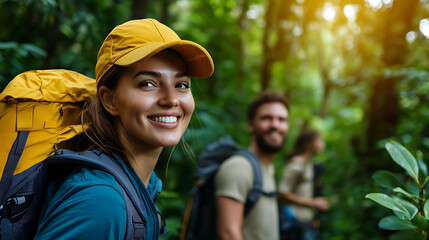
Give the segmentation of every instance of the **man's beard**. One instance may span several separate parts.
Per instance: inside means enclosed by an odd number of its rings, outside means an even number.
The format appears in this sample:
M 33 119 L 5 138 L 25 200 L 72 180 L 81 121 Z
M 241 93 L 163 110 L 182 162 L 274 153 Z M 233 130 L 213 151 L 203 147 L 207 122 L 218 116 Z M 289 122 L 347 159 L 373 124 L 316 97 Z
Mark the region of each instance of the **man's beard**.
M 256 131 L 255 133 L 255 137 L 257 145 L 260 151 L 266 154 L 273 154 L 277 153 L 282 150 L 283 147 L 286 140 L 286 138 L 285 136 L 281 144 L 277 145 L 272 145 L 265 141 L 264 137 L 264 133 L 260 133 Z M 276 130 L 270 130 L 270 131 L 266 133 L 269 133 Z

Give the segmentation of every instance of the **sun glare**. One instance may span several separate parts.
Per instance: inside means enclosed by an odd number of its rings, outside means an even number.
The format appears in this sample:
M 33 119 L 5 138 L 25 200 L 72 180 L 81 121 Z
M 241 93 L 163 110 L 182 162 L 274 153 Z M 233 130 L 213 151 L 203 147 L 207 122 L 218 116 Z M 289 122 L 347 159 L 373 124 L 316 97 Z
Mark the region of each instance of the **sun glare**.
M 382 0 L 382 2 L 386 5 L 391 5 L 393 2 L 393 0 Z
M 261 6 L 255 5 L 251 5 L 249 8 L 249 9 L 246 14 L 249 19 L 256 19 L 262 14 L 263 8 L 262 10 Z
M 322 11 L 322 16 L 325 20 L 330 21 L 334 20 L 336 15 L 336 13 L 335 8 L 332 6 L 333 5 L 328 3 L 327 5 L 326 3 Z
M 301 36 L 303 34 L 303 30 L 302 27 L 301 27 L 297 25 L 293 28 L 293 32 L 294 36 Z
M 365 0 L 370 6 L 371 7 L 376 9 L 380 9 L 383 5 L 383 4 L 382 0 Z
M 354 5 L 349 4 L 345 6 L 343 10 L 344 14 L 346 17 L 348 19 L 352 21 L 355 20 L 358 9 L 359 8 L 355 5 Z
M 408 43 L 412 43 L 416 40 L 417 36 L 417 35 L 415 31 L 411 31 L 406 34 L 406 39 Z
M 424 36 L 429 39 L 429 20 L 427 19 L 422 19 L 419 24 L 419 29 Z

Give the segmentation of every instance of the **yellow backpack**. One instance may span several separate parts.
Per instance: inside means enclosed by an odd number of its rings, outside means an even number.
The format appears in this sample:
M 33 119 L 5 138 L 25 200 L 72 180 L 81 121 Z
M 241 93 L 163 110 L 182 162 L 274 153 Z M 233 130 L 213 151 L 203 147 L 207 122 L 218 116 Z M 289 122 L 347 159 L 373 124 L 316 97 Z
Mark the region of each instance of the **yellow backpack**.
M 4 209 L 11 201 L 24 201 L 24 198 L 11 198 L 22 185 L 30 175 L 35 175 L 36 167 L 48 157 L 57 148 L 59 143 L 70 139 L 83 131 L 80 118 L 83 103 L 94 95 L 96 91 L 96 80 L 73 71 L 60 69 L 53 70 L 37 70 L 25 72 L 18 75 L 11 81 L 0 95 L 0 215 L 3 227 L 3 218 L 13 219 L 17 215 L 25 215 L 26 209 L 11 216 Z
M 56 150 L 57 145 L 61 142 L 69 139 L 82 132 L 83 130 L 80 119 L 82 103 L 96 93 L 96 81 L 93 79 L 73 71 L 60 69 L 62 70 L 35 70 L 22 73 L 17 76 L 11 81 L 0 95 L 0 169 L 3 170 L 13 145 L 17 138 L 19 132 L 29 132 L 25 147 L 19 162 L 13 175 L 21 173 L 36 164 L 44 160 L 52 151 Z M 0 171 L 0 178 L 2 177 L 3 171 Z

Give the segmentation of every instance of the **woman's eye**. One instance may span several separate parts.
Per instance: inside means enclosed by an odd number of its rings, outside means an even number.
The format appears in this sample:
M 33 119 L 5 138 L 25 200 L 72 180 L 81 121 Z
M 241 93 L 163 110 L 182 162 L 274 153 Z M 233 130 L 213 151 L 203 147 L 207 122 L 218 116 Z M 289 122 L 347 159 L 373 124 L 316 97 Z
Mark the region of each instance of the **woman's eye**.
M 176 86 L 176 88 L 186 89 L 190 88 L 190 84 L 186 83 L 177 83 Z
M 151 87 L 155 86 L 153 82 L 149 81 L 143 81 L 139 83 L 138 86 L 141 87 Z

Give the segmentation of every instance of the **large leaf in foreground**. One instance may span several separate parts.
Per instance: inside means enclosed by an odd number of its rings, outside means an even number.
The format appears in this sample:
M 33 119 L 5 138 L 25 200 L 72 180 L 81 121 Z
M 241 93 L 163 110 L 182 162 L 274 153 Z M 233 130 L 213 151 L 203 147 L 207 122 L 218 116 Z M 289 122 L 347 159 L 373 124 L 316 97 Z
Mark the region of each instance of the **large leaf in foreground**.
M 390 230 L 399 230 L 416 229 L 417 227 L 415 226 L 409 221 L 401 219 L 395 216 L 387 216 L 380 220 L 379 225 L 380 228 Z
M 402 213 L 409 219 L 411 219 L 411 215 L 410 214 L 404 207 L 396 203 L 397 202 L 390 197 L 385 194 L 379 193 L 370 193 L 365 196 L 365 197 L 374 201 L 383 206 L 392 210 L 397 211 Z
M 418 172 L 419 170 L 418 165 L 416 160 L 408 150 L 400 144 L 392 140 L 389 140 L 386 144 L 386 148 L 393 160 L 404 169 L 405 169 L 408 174 L 417 182 L 419 182 L 418 177 Z
M 403 189 L 407 189 L 407 187 L 403 181 L 396 175 L 393 173 L 389 171 L 383 170 L 378 170 L 380 171 L 376 171 L 372 176 L 372 179 L 379 185 L 388 189 L 392 190 L 397 187 L 401 187 Z

